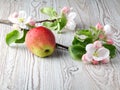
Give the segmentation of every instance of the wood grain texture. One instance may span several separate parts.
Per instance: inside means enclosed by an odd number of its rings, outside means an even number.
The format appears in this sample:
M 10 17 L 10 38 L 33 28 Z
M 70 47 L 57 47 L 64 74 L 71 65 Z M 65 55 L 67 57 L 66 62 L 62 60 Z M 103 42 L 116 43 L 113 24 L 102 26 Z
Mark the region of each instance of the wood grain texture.
M 118 0 L 1 0 L 0 3 L 0 19 L 7 19 L 8 16 L 15 11 L 24 10 L 29 14 L 27 15 L 31 15 L 36 18 L 42 20 L 47 18 L 46 16 L 40 13 L 40 8 L 47 6 L 49 6 L 54 7 L 58 12 L 64 6 L 68 6 L 73 7 L 75 12 L 77 12 L 77 16 L 76 20 L 78 29 L 79 28 L 87 28 L 91 25 L 95 25 L 97 22 L 101 22 L 103 25 L 109 23 L 113 25 L 114 29 L 114 37 L 115 44 L 117 47 L 117 55 L 113 60 L 112 58 L 111 62 L 105 65 L 102 64 L 97 66 L 88 64 L 84 64 L 80 61 L 74 61 L 70 56 L 68 52 L 64 50 L 55 50 L 55 52 L 52 56 L 45 58 L 40 58 L 30 53 L 26 48 L 25 44 L 21 45 L 17 45 L 13 47 L 8 47 L 5 42 L 5 35 L 12 30 L 10 26 L 0 24 L 0 90 L 120 90 L 120 35 L 120 24 L 119 26 L 120 20 L 120 1 Z M 71 45 L 72 39 L 73 41 L 73 36 L 75 31 L 71 31 L 64 29 L 62 34 L 57 34 L 54 32 L 56 39 L 57 42 L 67 46 Z

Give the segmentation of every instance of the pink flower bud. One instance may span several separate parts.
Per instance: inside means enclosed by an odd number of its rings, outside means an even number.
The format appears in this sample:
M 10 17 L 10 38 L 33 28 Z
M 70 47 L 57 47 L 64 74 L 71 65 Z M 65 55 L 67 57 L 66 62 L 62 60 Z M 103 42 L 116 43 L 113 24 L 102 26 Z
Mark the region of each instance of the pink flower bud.
M 12 15 L 13 18 L 16 18 L 20 15 L 16 12 L 14 12 Z
M 99 64 L 99 61 L 93 60 L 92 59 L 92 64 L 97 65 Z
M 35 26 L 35 22 L 36 23 L 34 19 L 32 17 L 28 17 L 27 22 L 25 22 L 31 26 Z
M 113 44 L 114 43 L 112 39 L 107 39 L 107 44 Z
M 70 8 L 68 7 L 63 7 L 61 10 L 62 13 L 67 14 L 70 12 Z
M 105 37 L 105 35 L 101 34 L 99 35 L 99 39 L 104 39 Z
M 97 49 L 102 47 L 102 45 L 101 41 L 96 41 L 93 43 L 93 47 L 95 47 Z
M 97 29 L 102 30 L 103 28 L 103 26 L 99 23 L 97 23 L 96 27 Z
M 35 26 L 35 21 L 31 20 L 29 23 L 30 24 L 28 25 Z

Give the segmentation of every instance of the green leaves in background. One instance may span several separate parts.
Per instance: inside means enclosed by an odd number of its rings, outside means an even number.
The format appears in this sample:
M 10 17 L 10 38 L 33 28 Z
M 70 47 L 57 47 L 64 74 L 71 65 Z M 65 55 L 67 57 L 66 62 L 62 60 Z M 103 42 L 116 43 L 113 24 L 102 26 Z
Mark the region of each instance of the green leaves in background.
M 76 33 L 72 42 L 72 46 L 69 47 L 69 52 L 73 59 L 77 59 L 81 60 L 83 54 L 87 53 L 86 52 L 85 48 L 87 44 L 92 43 L 93 39 L 93 37 L 92 33 L 88 30 L 80 30 L 76 31 Z
M 28 30 L 23 30 L 23 33 L 22 38 L 19 31 L 17 30 L 13 30 L 13 31 L 7 34 L 6 37 L 6 42 L 8 46 L 13 43 L 24 43 L 25 42 L 25 38 L 27 31 Z M 20 37 L 21 37 L 21 38 L 20 39 Z
M 57 12 L 52 8 L 48 7 L 43 8 L 41 9 L 41 13 L 45 14 L 49 16 L 49 20 L 57 19 L 55 20 L 57 21 L 51 22 L 43 22 L 43 26 L 44 26 L 50 29 L 51 30 L 57 30 L 55 31 L 60 32 L 66 25 L 67 21 L 67 17 L 62 13 L 62 14 L 58 16 Z

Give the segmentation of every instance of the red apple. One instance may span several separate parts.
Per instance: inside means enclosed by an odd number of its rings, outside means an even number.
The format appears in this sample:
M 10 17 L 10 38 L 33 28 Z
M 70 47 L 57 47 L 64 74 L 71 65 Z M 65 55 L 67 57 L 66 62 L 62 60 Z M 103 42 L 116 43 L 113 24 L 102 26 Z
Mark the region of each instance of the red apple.
M 49 56 L 54 52 L 56 45 L 54 34 L 47 28 L 42 26 L 40 26 L 35 28 L 34 28 L 28 31 L 28 33 L 26 35 L 25 42 L 27 46 L 28 49 L 34 54 L 40 57 L 44 57 Z

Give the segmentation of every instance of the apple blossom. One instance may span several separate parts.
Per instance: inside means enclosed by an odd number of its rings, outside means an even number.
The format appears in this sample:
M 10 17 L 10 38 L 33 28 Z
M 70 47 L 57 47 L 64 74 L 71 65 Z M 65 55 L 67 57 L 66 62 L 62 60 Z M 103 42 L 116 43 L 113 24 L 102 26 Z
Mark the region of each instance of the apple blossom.
M 74 30 L 76 28 L 76 24 L 74 20 L 76 16 L 76 13 L 72 11 L 72 8 L 70 8 L 66 6 L 62 8 L 61 11 L 62 13 L 66 15 L 67 19 L 67 23 L 65 27 L 66 28 L 70 30 Z
M 19 13 L 15 12 L 8 17 L 8 20 L 12 22 L 13 24 L 17 24 L 20 28 L 30 28 L 26 25 L 28 24 L 32 26 L 35 25 L 35 20 L 31 17 L 27 17 L 27 15 L 25 11 L 19 11 Z M 14 26 L 13 25 L 13 27 L 14 27 Z
M 92 44 L 88 44 L 86 47 L 86 54 L 83 55 L 82 60 L 82 61 L 94 63 L 92 64 L 98 64 L 99 61 L 101 61 L 108 63 L 106 62 L 110 60 L 109 59 L 110 52 L 107 48 L 103 47 L 102 46 L 100 42 L 101 41 L 97 41 Z M 97 45 L 98 43 L 98 47 Z M 96 48 L 96 46 L 97 46 L 97 47 Z M 105 61 L 105 60 L 106 60 L 107 61 Z M 103 61 L 103 60 L 104 60 L 104 61 Z

